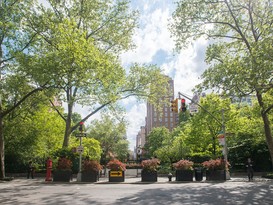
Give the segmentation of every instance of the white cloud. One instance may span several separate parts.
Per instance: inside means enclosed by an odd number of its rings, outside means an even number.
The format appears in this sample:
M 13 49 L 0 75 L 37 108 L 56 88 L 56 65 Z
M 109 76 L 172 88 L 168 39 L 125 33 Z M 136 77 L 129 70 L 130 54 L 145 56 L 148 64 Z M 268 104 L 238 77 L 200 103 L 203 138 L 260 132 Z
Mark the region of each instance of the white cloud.
M 156 53 L 160 49 L 165 51 L 171 53 L 174 46 L 172 39 L 170 38 L 170 34 L 167 27 L 168 23 L 168 20 L 170 16 L 170 10 L 167 8 L 159 8 L 150 13 L 146 13 L 142 14 L 141 19 L 140 17 L 141 27 L 136 30 L 133 40 L 137 47 L 135 50 L 127 52 L 122 55 L 122 62 L 125 64 L 130 64 L 131 62 L 146 63 L 150 63 L 153 57 Z
M 146 108 L 146 104 L 144 103 L 139 103 L 141 104 L 136 104 L 127 112 L 126 117 L 129 123 L 129 125 L 127 129 L 127 136 L 130 143 L 130 149 L 133 150 L 136 144 L 136 136 L 141 128 L 139 127 L 145 125 Z

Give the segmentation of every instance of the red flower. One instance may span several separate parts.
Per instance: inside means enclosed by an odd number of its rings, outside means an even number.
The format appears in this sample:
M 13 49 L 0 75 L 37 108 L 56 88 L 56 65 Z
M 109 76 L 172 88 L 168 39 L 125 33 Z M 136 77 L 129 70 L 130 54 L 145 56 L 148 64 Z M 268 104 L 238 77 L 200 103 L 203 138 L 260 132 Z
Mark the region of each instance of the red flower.
M 126 169 L 126 165 L 119 161 L 120 160 L 114 159 L 110 161 L 109 161 L 107 165 L 106 166 L 107 168 L 113 171 L 125 171 Z
M 194 163 L 192 161 L 186 160 L 182 160 L 178 161 L 179 162 L 173 164 L 173 167 L 177 170 L 193 170 L 193 167 L 192 167 Z
M 84 171 L 94 171 L 98 172 L 102 170 L 102 166 L 96 161 L 95 160 L 91 160 L 87 159 L 88 160 L 84 160 L 83 163 L 82 167 Z
M 160 163 L 160 161 L 158 159 L 154 158 L 155 159 L 151 159 L 142 161 L 142 162 L 141 164 L 144 170 L 152 171 L 156 171 Z
M 225 163 L 225 160 L 221 159 L 214 159 L 216 160 L 211 160 L 203 162 L 202 165 L 206 168 L 210 170 L 227 170 L 230 165 L 227 161 L 227 163 Z M 226 166 L 227 164 L 227 168 Z
M 71 160 L 65 157 L 60 157 L 58 160 L 57 169 L 60 170 L 70 170 L 72 166 L 72 164 Z

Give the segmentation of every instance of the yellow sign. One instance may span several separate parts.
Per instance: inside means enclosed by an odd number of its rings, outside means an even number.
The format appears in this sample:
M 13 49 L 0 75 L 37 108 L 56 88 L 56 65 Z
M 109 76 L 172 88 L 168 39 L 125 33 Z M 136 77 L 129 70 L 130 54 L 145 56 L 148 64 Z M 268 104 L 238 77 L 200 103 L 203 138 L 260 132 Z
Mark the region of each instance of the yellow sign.
M 123 176 L 123 172 L 121 171 L 110 171 L 110 177 L 122 177 Z

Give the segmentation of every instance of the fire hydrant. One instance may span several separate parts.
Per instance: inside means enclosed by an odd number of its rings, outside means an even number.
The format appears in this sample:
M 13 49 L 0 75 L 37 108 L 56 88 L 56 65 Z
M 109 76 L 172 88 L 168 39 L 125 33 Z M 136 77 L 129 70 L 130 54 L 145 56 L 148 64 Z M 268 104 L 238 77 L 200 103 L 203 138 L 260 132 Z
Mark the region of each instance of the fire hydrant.
M 173 177 L 172 173 L 169 173 L 168 176 L 169 181 L 172 181 L 172 175 Z
M 46 177 L 45 181 L 52 181 L 51 175 L 52 169 L 52 161 L 48 156 L 46 164 Z

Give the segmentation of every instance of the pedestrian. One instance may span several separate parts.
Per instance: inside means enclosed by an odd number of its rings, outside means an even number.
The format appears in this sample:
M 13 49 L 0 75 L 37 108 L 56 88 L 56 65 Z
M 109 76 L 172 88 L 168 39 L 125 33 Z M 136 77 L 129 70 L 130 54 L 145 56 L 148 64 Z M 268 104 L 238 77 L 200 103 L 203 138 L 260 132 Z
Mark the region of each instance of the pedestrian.
M 253 163 L 251 159 L 252 158 L 248 158 L 246 163 L 247 173 L 249 181 L 252 181 L 253 179 L 254 170 L 253 169 Z
M 28 165 L 27 176 L 28 180 L 31 175 L 32 180 L 34 177 L 34 167 L 32 161 L 29 161 Z

